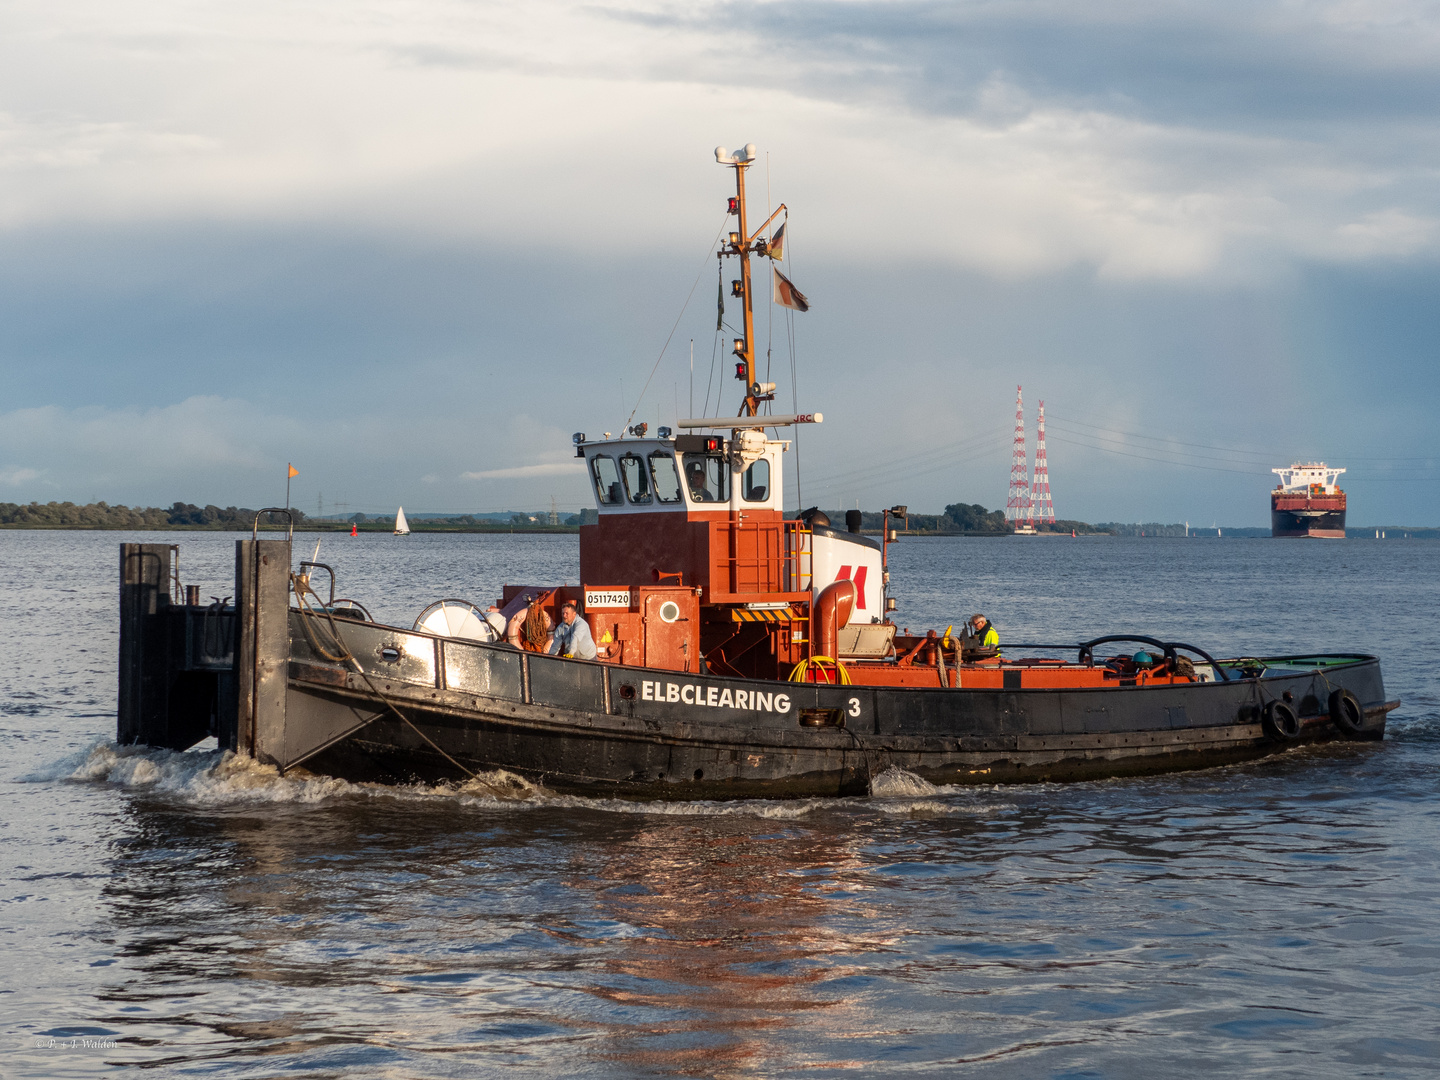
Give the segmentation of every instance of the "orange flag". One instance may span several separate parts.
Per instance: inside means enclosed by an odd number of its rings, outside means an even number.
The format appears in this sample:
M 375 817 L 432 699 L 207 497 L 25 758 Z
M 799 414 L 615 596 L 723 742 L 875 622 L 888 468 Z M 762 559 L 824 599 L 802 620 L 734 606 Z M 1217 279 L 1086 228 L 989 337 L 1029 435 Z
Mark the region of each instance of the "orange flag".
M 293 467 L 293 465 L 288 465 L 288 474 L 287 478 L 293 478 L 298 475 L 298 470 Z

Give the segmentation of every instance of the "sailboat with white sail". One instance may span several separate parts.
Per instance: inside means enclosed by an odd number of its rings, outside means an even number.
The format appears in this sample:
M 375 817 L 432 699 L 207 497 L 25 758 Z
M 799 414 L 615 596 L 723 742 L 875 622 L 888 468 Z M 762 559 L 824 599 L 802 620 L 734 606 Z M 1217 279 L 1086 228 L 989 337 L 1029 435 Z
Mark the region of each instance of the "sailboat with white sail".
M 394 530 L 394 535 L 409 535 L 410 529 L 402 507 L 397 508 Z

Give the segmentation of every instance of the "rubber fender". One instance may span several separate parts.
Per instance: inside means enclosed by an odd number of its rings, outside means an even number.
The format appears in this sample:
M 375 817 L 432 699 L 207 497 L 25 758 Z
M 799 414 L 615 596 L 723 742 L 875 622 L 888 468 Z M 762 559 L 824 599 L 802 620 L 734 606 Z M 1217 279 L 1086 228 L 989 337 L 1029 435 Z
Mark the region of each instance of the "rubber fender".
M 1291 741 L 1298 737 L 1301 731 L 1301 723 L 1294 709 L 1282 700 L 1273 700 L 1265 706 L 1262 723 L 1268 735 L 1278 741 Z
M 1362 707 L 1353 693 L 1346 688 L 1338 688 L 1332 692 L 1329 698 L 1329 714 L 1332 721 L 1341 733 L 1348 738 L 1362 738 L 1365 733 L 1365 715 Z

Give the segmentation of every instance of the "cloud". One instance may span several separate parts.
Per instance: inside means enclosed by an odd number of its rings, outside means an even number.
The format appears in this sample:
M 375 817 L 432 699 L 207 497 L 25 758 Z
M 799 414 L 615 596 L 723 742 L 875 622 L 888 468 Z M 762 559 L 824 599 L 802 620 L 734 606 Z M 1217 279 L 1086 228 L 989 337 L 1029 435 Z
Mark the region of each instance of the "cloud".
M 548 507 L 551 493 L 570 507 L 583 503 L 584 481 L 548 486 L 543 499 L 533 490 L 536 478 L 576 479 L 576 466 L 564 462 L 489 470 L 466 477 L 495 484 L 484 506 L 427 473 L 425 467 L 456 460 L 474 451 L 476 440 L 463 426 L 429 424 L 424 440 L 401 443 L 355 437 L 358 431 L 385 431 L 393 420 L 349 411 L 337 416 L 299 416 L 235 398 L 197 396 L 172 404 L 152 407 L 46 406 L 0 413 L 0 461 L 15 462 L 0 469 L 0 482 L 23 498 L 97 500 L 167 505 L 174 501 L 277 506 L 284 495 L 286 462 L 301 470 L 291 487 L 294 503 L 307 511 L 328 493 L 330 504 L 343 503 L 352 509 L 373 509 L 402 501 L 413 509 L 457 512 Z M 530 433 L 558 443 L 558 433 L 530 426 Z M 500 431 L 485 443 L 497 452 L 505 449 Z
M 41 472 L 35 469 L 0 466 L 0 483 L 9 486 L 19 486 L 41 478 Z
M 689 247 L 709 236 L 698 211 L 725 183 L 705 154 L 711 144 L 752 138 L 768 151 L 773 193 L 795 207 L 795 252 L 852 259 L 856 234 L 884 237 L 866 246 L 873 259 L 931 259 L 1009 277 L 1083 267 L 1117 279 L 1186 279 L 1283 273 L 1292 260 L 1360 262 L 1440 256 L 1440 201 L 1430 181 L 1440 153 L 1429 119 L 1440 102 L 1440 30 L 1428 7 L 1410 4 L 1188 2 L 1161 6 L 1121 0 L 1078 6 L 1057 0 L 654 3 L 416 3 L 384 14 L 333 0 L 302 9 L 267 1 L 237 9 L 202 3 L 183 18 L 144 3 L 23 7 L 0 48 L 0 82 L 9 112 L 0 119 L 0 224 L 219 218 L 291 221 L 603 254 L 616 234 L 594 226 L 598 199 L 609 221 L 634 223 L 650 246 Z M 734 56 L 764 57 L 764 81 L 736 82 Z
M 522 479 L 544 477 L 582 475 L 584 471 L 584 464 L 577 462 L 558 462 L 461 473 L 459 479 L 473 481 L 507 479 Z

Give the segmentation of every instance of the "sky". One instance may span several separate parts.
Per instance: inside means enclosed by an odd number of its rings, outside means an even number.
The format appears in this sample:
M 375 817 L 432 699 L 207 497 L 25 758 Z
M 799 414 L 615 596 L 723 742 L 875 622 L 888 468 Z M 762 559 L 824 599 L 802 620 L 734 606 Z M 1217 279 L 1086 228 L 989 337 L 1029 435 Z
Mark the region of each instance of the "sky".
M 759 146 L 748 184 L 752 205 L 788 207 L 788 274 L 814 305 L 801 315 L 757 303 L 757 343 L 780 390 L 774 411 L 824 412 L 791 450 L 786 504 L 940 511 L 953 502 L 1005 505 L 1017 388 L 1022 385 L 1032 454 L 1037 401 L 1045 400 L 1051 489 L 1060 518 L 1267 525 L 1271 469 L 1303 458 L 1345 467 L 1351 524 L 1440 525 L 1440 449 L 1435 448 L 1440 334 L 1440 4 L 1412 2 L 1063 3 L 1039 0 L 656 3 L 418 0 L 276 3 L 10 0 L 0 17 L 0 500 L 259 506 L 283 501 L 286 462 L 299 469 L 290 502 L 308 512 L 474 512 L 593 505 L 570 436 L 736 411 L 726 331 L 716 337 L 714 245 L 734 183 L 713 147 Z

